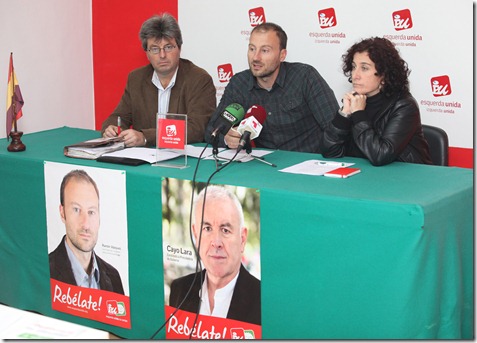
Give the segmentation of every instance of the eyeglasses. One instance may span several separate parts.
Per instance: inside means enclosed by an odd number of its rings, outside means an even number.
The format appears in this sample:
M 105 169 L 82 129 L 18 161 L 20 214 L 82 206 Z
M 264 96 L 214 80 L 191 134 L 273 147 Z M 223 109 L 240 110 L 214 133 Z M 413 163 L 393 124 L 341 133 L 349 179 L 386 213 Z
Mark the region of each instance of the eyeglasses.
M 172 50 L 177 47 L 174 45 L 169 45 L 171 44 L 167 45 L 162 48 L 154 46 L 146 50 L 149 52 L 155 55 L 160 53 L 162 49 L 165 53 L 168 53 L 172 51 Z

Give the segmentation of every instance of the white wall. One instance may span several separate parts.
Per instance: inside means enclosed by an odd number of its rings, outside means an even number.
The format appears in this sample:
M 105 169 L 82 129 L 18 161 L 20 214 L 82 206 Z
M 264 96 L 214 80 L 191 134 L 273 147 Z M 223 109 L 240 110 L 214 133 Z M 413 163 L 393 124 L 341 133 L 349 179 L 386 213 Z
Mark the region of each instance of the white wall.
M 253 27 L 249 12 L 260 13 L 263 8 L 265 20 L 281 25 L 288 35 L 288 54 L 286 60 L 290 62 L 304 62 L 315 66 L 334 91 L 338 101 L 351 88 L 341 70 L 341 57 L 351 45 L 363 38 L 374 36 L 390 36 L 412 71 L 410 77 L 410 89 L 419 104 L 423 123 L 442 127 L 447 130 L 451 147 L 473 148 L 473 81 L 474 77 L 473 60 L 473 16 L 475 9 L 472 0 L 404 0 L 394 1 L 372 0 L 303 0 L 297 1 L 275 0 L 227 0 L 227 8 L 222 10 L 223 0 L 178 0 L 179 16 L 184 42 L 181 56 L 188 58 L 208 71 L 213 78 L 220 98 L 227 83 L 219 80 L 217 67 L 226 64 L 232 64 L 234 74 L 248 68 L 246 52 L 250 33 Z M 444 75 L 449 76 L 453 92 L 439 97 L 432 91 L 431 80 Z M 412 24 L 405 29 L 395 24 L 393 14 L 408 9 L 412 15 Z M 329 26 L 321 25 L 317 14 L 331 8 L 335 13 Z M 459 107 L 451 107 L 454 103 Z
M 9 57 L 13 51 L 14 67 L 25 103 L 23 107 L 23 116 L 18 123 L 18 130 L 28 133 L 65 126 L 94 129 L 94 106 L 93 83 L 91 19 L 91 0 L 0 0 L 0 138 L 6 138 L 5 120 Z

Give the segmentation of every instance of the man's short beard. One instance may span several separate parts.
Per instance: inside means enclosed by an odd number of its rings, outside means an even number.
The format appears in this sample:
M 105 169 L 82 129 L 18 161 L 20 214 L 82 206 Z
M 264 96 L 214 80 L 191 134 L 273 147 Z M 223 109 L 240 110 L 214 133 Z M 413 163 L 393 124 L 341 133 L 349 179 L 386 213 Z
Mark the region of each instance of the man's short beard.
M 271 71 L 264 73 L 260 75 L 254 75 L 255 77 L 260 78 L 266 78 L 270 76 L 274 73 L 275 70 L 274 70 L 272 71 Z
M 254 73 L 253 69 L 251 65 L 249 66 L 253 76 L 257 78 L 265 78 L 269 77 L 274 73 L 275 73 L 278 68 L 279 68 L 280 64 L 279 64 L 272 70 L 264 71 L 263 74 L 259 75 L 254 74 Z

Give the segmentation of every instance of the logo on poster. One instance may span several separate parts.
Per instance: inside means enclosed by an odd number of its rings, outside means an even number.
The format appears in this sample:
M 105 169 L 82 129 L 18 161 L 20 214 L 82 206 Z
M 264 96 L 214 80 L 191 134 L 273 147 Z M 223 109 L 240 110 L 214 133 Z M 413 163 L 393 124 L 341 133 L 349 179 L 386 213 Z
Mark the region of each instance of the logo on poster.
M 393 15 L 393 24 L 396 31 L 399 31 L 409 29 L 413 27 L 413 24 L 411 14 L 409 9 L 404 9 L 402 10 L 393 12 L 392 17 Z
M 324 29 L 327 28 L 333 27 L 337 25 L 337 22 L 335 13 L 334 8 L 329 8 L 318 11 L 318 18 L 320 27 Z
M 435 97 L 446 96 L 452 94 L 451 87 L 449 78 L 446 74 L 441 76 L 431 78 L 431 81 L 432 93 Z
M 230 328 L 231 335 L 231 339 L 255 339 L 255 335 L 253 330 L 245 330 L 241 328 L 232 328 L 231 330 Z
M 251 26 L 254 27 L 266 22 L 264 10 L 262 7 L 256 7 L 258 8 L 250 9 L 249 12 L 249 18 Z
M 169 137 L 173 137 L 177 135 L 177 130 L 176 125 L 172 124 L 173 125 L 167 125 L 165 129 L 166 131 L 166 135 Z
M 123 302 L 119 302 L 114 300 L 109 300 L 106 302 L 107 306 L 107 310 L 108 314 L 118 316 L 125 316 L 126 314 L 126 310 L 125 305 Z
M 217 67 L 218 75 L 218 80 L 223 83 L 225 82 L 229 82 L 229 81 L 233 75 L 232 65 L 230 64 L 222 64 L 224 65 L 220 65 Z

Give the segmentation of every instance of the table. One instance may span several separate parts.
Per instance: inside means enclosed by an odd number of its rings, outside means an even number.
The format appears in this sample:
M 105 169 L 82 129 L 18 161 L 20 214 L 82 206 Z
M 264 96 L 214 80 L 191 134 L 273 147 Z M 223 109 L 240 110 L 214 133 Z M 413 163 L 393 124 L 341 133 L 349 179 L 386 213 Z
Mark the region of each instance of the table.
M 214 176 L 213 183 L 230 184 L 260 189 L 262 312 L 262 337 L 269 339 L 472 339 L 474 331 L 473 252 L 473 170 L 458 168 L 395 163 L 380 167 L 373 167 L 364 159 L 344 158 L 362 169 L 361 173 L 348 179 L 339 179 L 282 173 L 278 170 L 309 159 L 320 159 L 320 155 L 275 150 L 267 159 L 279 166 L 275 168 L 255 161 L 233 164 Z M 17 308 L 31 310 L 56 318 L 108 331 L 120 337 L 136 339 L 149 338 L 164 321 L 163 285 L 161 235 L 157 233 L 160 226 L 153 214 L 161 211 L 161 176 L 191 180 L 197 160 L 189 158 L 190 167 L 183 169 L 166 168 L 143 165 L 136 167 L 110 164 L 63 157 L 63 146 L 99 136 L 97 131 L 64 127 L 25 135 L 21 138 L 27 148 L 25 152 L 9 153 L 6 139 L 0 140 L 0 247 L 0 269 L 3 277 L 0 292 L 0 302 Z M 120 328 L 54 311 L 51 307 L 46 232 L 45 199 L 43 161 L 125 170 L 127 181 L 129 260 L 129 284 L 131 304 L 131 329 Z M 197 181 L 206 181 L 215 169 L 214 161 L 202 161 L 197 174 Z M 156 338 L 165 338 L 162 331 Z

